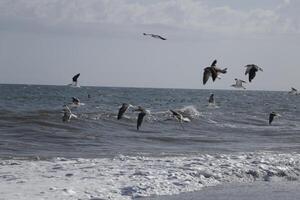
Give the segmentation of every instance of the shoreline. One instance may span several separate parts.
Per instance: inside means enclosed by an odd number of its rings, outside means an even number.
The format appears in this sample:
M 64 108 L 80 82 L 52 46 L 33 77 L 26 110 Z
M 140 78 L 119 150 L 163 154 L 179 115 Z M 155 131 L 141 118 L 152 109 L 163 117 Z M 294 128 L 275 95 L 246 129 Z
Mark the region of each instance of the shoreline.
M 205 200 L 253 200 L 251 199 L 260 200 L 266 200 L 264 199 L 273 200 L 298 200 L 300 196 L 300 181 L 271 181 L 273 182 L 265 181 L 256 181 L 251 183 L 240 183 L 224 184 L 215 186 L 211 186 L 203 188 L 203 190 L 192 192 L 183 193 L 175 195 L 166 195 L 160 196 L 146 197 L 134 198 L 134 200 L 200 200 L 198 199 Z
M 210 200 L 225 196 L 224 194 L 239 194 L 244 190 L 241 183 L 248 183 L 245 188 L 254 188 L 252 193 L 259 193 L 264 186 L 266 191 L 271 191 L 269 182 L 272 188 L 279 188 L 286 187 L 286 191 L 291 191 L 291 197 L 299 194 L 294 186 L 300 187 L 299 175 L 300 171 L 299 165 L 300 154 L 291 153 L 285 154 L 260 152 L 262 153 L 249 153 L 229 154 L 188 156 L 176 157 L 169 156 L 160 158 L 139 156 L 135 157 L 121 155 L 113 158 L 77 159 L 57 158 L 50 160 L 0 160 L 0 198 L 14 200 L 26 199 L 38 200 L 42 199 L 85 200 L 98 198 L 107 199 L 130 200 L 139 197 L 146 197 L 150 200 L 184 199 L 189 200 L 199 199 L 199 195 L 204 195 L 203 199 Z M 151 195 L 172 195 L 170 196 L 161 196 L 150 199 Z M 210 190 L 216 197 L 208 199 Z M 217 188 L 222 188 L 216 194 Z M 247 187 L 251 184 L 255 187 Z M 201 191 L 196 193 L 192 191 Z

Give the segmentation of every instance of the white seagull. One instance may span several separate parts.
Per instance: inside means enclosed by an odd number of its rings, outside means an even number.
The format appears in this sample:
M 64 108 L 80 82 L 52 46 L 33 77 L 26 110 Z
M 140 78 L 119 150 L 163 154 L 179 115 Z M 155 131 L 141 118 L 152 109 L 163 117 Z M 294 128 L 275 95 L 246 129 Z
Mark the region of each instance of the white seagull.
M 297 89 L 296 89 L 292 87 L 291 86 L 291 91 L 289 91 L 289 94 L 298 95 L 300 94 Z
M 64 105 L 63 113 L 64 112 L 62 119 L 63 122 L 68 122 L 72 119 L 70 118 L 79 118 L 74 114 L 73 114 L 67 105 Z
M 236 83 L 232 85 L 231 86 L 235 88 L 241 88 L 246 89 L 243 85 L 243 83 L 247 83 L 245 81 L 235 78 Z

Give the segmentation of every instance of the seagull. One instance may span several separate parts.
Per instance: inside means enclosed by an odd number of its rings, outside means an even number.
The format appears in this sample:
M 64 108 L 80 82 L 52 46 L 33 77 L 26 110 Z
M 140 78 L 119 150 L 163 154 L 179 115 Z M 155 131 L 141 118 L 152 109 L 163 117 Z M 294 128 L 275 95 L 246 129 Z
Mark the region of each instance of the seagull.
M 249 74 L 249 82 L 253 81 L 252 80 L 256 75 L 256 73 L 258 70 L 263 71 L 263 69 L 254 64 L 249 64 L 245 66 L 246 68 L 245 75 Z
M 74 105 L 80 105 L 80 100 L 78 98 L 74 97 L 72 97 L 72 101 Z
M 298 94 L 298 90 L 292 87 L 291 86 L 291 91 L 289 91 L 289 94 L 297 95 L 300 94 L 299 92 Z
M 247 83 L 245 81 L 235 78 L 236 83 L 232 85 L 231 86 L 235 88 L 241 88 L 246 89 L 243 85 L 243 83 Z
M 70 118 L 79 118 L 74 114 L 73 114 L 67 105 L 64 105 L 64 109 L 63 110 L 64 114 L 62 118 L 62 121 L 64 122 L 68 122 L 72 119 Z
M 221 69 L 217 68 L 216 66 L 217 60 L 214 60 L 210 67 L 208 67 L 204 68 L 203 79 L 203 85 L 205 85 L 211 75 L 213 82 L 217 78 L 219 73 L 221 73 L 225 74 L 227 72 L 227 68 Z
M 73 81 L 70 85 L 75 87 L 79 87 L 78 83 L 78 79 L 80 75 L 80 73 L 76 74 L 74 77 L 73 75 L 72 81 Z
M 192 121 L 188 118 L 186 117 L 182 117 L 184 116 L 180 113 L 176 111 L 172 110 L 169 111 L 173 114 L 173 118 L 174 116 L 180 123 L 185 122 L 189 122 Z
M 208 101 L 210 105 L 211 104 L 215 104 L 214 95 L 215 94 L 211 94 Z
M 271 125 L 272 121 L 273 121 L 274 117 L 279 116 L 279 117 L 282 115 L 277 114 L 279 113 L 271 112 L 269 116 L 269 125 Z
M 137 125 L 137 129 L 138 131 L 143 121 L 143 119 L 147 113 L 147 111 L 143 108 L 141 106 L 137 106 L 139 107 L 134 111 L 138 111 L 141 113 L 138 114 Z
M 149 36 L 150 36 L 154 38 L 163 40 L 167 40 L 167 39 L 159 35 L 153 34 L 142 33 L 144 34 L 142 35 Z
M 129 107 L 133 107 L 131 104 L 123 103 L 120 109 L 119 110 L 117 118 L 119 121 L 121 119 L 123 115 Z

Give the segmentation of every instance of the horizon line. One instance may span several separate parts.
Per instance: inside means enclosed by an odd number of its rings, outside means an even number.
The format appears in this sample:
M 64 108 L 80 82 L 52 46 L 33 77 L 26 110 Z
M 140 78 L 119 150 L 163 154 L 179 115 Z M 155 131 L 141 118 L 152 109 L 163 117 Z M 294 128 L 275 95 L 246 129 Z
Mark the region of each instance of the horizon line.
M 203 88 L 183 88 L 173 87 L 175 88 L 167 87 L 149 87 L 131 86 L 120 86 L 102 85 L 103 86 L 95 85 L 80 85 L 80 87 L 94 87 L 113 88 L 124 88 L 143 89 L 166 89 L 185 90 L 216 90 L 235 91 L 260 91 L 279 92 L 288 92 L 288 90 L 266 90 L 260 89 L 262 90 L 256 89 L 257 90 L 249 89 L 242 90 L 238 89 L 221 89 Z M 0 85 L 24 85 L 42 86 L 68 86 L 68 84 L 64 85 L 50 84 L 40 84 L 32 83 L 34 84 L 22 83 L 0 83 Z

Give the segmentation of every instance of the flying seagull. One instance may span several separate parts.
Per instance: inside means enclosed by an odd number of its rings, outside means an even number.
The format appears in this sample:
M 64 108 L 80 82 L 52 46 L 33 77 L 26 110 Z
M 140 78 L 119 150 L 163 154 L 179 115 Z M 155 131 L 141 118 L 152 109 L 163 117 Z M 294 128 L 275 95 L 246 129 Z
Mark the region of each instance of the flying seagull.
M 143 119 L 145 116 L 147 112 L 145 109 L 140 106 L 138 106 L 138 108 L 134 111 L 138 111 L 141 113 L 138 114 L 137 125 L 137 129 L 138 131 L 143 121 Z
M 80 75 L 80 73 L 76 74 L 74 77 L 73 75 L 72 82 L 73 80 L 72 84 L 69 85 L 76 87 L 79 87 L 78 83 L 78 79 Z
M 163 40 L 167 40 L 167 39 L 159 35 L 155 34 L 151 34 L 143 33 L 143 35 L 148 36 L 150 36 L 154 38 Z
M 173 114 L 173 118 L 174 116 L 180 123 L 185 122 L 190 122 L 190 119 L 186 117 L 182 117 L 184 116 L 180 113 L 176 111 L 172 110 L 169 111 Z
M 232 85 L 231 86 L 235 88 L 241 88 L 246 89 L 243 85 L 243 83 L 247 83 L 245 81 L 235 78 L 236 83 Z
M 67 105 L 64 105 L 63 113 L 64 112 L 62 119 L 63 122 L 68 122 L 72 119 L 70 118 L 79 118 L 74 114 L 73 114 Z
M 298 95 L 299 94 L 297 89 L 296 89 L 292 87 L 291 86 L 291 91 L 289 91 L 289 94 Z
M 217 68 L 216 66 L 217 60 L 214 60 L 210 67 L 208 67 L 204 68 L 203 79 L 203 85 L 205 85 L 211 75 L 213 82 L 217 78 L 219 73 L 221 73 L 225 74 L 227 72 L 227 68 L 221 69 Z
M 118 114 L 117 119 L 120 120 L 126 111 L 129 107 L 133 107 L 131 104 L 123 103 L 120 109 L 119 110 Z
M 72 101 L 74 105 L 80 105 L 80 100 L 76 97 L 72 97 Z
M 208 101 L 210 105 L 211 104 L 215 104 L 214 95 L 215 94 L 211 94 Z
M 254 78 L 256 75 L 256 73 L 258 70 L 263 71 L 263 69 L 254 64 L 249 64 L 245 66 L 246 68 L 245 75 L 249 74 L 249 82 L 251 82 Z
M 271 112 L 269 116 L 269 125 L 271 125 L 272 121 L 273 121 L 274 117 L 279 116 L 279 117 L 282 115 L 277 114 L 279 113 Z

